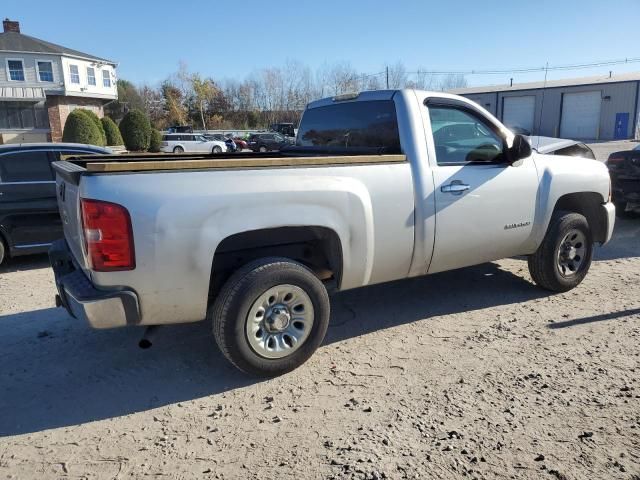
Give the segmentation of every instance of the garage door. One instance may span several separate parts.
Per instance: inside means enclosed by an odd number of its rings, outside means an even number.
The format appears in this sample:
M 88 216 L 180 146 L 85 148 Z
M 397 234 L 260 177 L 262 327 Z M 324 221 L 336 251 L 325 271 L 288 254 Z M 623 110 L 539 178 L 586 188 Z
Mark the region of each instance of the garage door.
M 535 103 L 535 96 L 520 96 L 518 97 L 504 97 L 503 102 L 503 122 L 507 127 L 512 128 L 517 127 L 526 130 L 533 134 Z
M 563 94 L 563 103 L 561 120 L 560 137 L 570 139 L 597 139 L 599 132 L 601 101 L 601 91 L 590 91 L 592 92 L 570 93 Z

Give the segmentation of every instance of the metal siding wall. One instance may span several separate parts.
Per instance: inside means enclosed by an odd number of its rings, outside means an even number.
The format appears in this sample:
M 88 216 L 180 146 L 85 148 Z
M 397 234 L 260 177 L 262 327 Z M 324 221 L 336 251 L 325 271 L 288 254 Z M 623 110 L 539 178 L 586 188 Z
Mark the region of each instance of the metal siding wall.
M 484 93 L 479 94 L 475 94 L 463 95 L 465 97 L 475 102 L 487 110 L 494 115 L 496 115 L 496 108 L 495 101 L 496 97 L 495 93 Z
M 599 134 L 599 140 L 613 140 L 615 132 L 615 119 L 616 113 L 629 112 L 629 124 L 627 137 L 632 139 L 634 135 L 640 135 L 640 106 L 636 125 L 632 125 L 636 106 L 636 90 L 638 82 L 632 81 L 622 83 L 600 84 L 552 88 L 544 90 L 544 107 L 543 105 L 543 89 L 498 92 L 497 106 L 495 103 L 496 93 L 486 93 L 468 94 L 464 96 L 478 103 L 492 113 L 498 118 L 502 120 L 502 113 L 503 97 L 535 96 L 534 135 L 558 137 L 560 133 L 560 123 L 563 93 L 572 93 L 594 91 L 602 91 L 602 97 L 608 96 L 612 98 L 608 101 L 602 101 Z M 491 108 L 485 106 L 485 103 L 491 103 Z M 639 130 L 638 134 L 634 132 L 634 128 Z

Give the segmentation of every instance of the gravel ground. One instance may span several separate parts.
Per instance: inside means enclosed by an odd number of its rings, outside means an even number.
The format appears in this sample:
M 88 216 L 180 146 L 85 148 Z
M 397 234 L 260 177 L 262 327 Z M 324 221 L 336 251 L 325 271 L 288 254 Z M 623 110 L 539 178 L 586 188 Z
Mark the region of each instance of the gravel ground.
M 618 222 L 613 242 L 599 250 L 587 280 L 571 293 L 551 295 L 532 285 L 523 259 L 510 259 L 438 275 L 341 293 L 333 297 L 332 323 L 325 344 L 305 366 L 290 374 L 264 382 L 248 378 L 226 364 L 203 323 L 161 329 L 153 349 L 138 350 L 139 330 L 93 331 L 53 307 L 53 278 L 42 257 L 13 261 L 0 272 L 0 478 L 257 478 L 266 479 L 337 478 L 390 479 L 413 478 L 640 479 L 640 220 Z

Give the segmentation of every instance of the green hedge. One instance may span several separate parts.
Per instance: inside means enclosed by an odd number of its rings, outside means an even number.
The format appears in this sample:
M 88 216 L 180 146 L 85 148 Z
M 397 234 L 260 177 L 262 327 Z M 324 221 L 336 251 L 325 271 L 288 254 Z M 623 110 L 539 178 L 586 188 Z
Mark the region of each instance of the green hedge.
M 156 129 L 152 129 L 151 132 L 149 150 L 151 152 L 160 152 L 162 137 L 161 133 Z
M 102 134 L 95 123 L 90 116 L 86 114 L 86 110 L 80 109 L 75 109 L 69 114 L 65 123 L 63 134 L 63 141 L 68 142 L 79 143 L 102 146 L 104 145 Z
M 106 145 L 111 146 L 117 146 L 124 145 L 123 139 L 116 123 L 109 117 L 106 116 L 101 119 L 101 123 L 105 133 L 106 139 Z
M 104 129 L 102 124 L 99 118 L 92 110 L 80 108 L 76 110 L 78 110 L 82 112 L 87 115 L 96 126 L 100 135 L 100 142 L 96 145 L 102 146 L 106 146 L 106 137 Z
M 152 130 L 149 119 L 139 110 L 133 109 L 126 114 L 120 123 L 119 128 L 127 150 L 132 151 L 144 151 L 148 149 L 150 145 L 151 130 Z

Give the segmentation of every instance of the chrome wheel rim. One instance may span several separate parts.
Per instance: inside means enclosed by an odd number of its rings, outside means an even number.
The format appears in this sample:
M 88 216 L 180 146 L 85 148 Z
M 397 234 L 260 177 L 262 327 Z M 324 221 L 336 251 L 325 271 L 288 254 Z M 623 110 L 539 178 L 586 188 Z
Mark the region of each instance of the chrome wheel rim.
M 249 344 L 255 353 L 263 357 L 273 359 L 281 358 L 291 355 L 302 346 L 310 334 L 314 323 L 314 312 L 313 305 L 309 296 L 302 288 L 287 283 L 269 288 L 255 300 L 250 309 L 246 321 L 246 334 Z
M 560 274 L 565 277 L 572 277 L 578 272 L 584 263 L 587 252 L 586 237 L 580 230 L 573 229 L 568 232 L 560 243 L 557 254 L 557 267 Z

